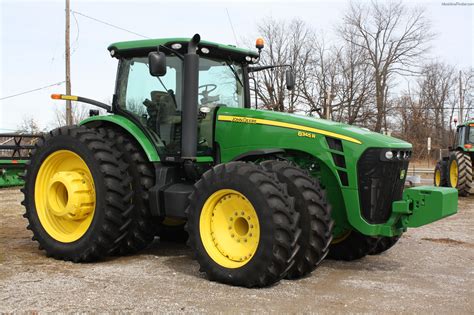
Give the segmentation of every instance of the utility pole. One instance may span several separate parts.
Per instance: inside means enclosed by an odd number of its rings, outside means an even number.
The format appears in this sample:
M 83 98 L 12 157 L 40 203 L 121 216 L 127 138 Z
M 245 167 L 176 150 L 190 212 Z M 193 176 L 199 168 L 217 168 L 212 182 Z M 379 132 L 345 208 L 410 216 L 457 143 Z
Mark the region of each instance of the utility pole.
M 331 110 L 332 96 L 332 87 L 326 90 L 326 119 L 329 120 L 331 119 Z
M 70 0 L 66 0 L 66 7 L 65 11 L 66 15 L 65 22 L 66 20 L 65 31 L 65 68 L 66 74 L 65 72 L 66 78 L 66 95 L 71 95 L 71 89 L 70 66 Z M 66 125 L 73 125 L 72 116 L 71 101 L 66 99 Z
M 459 74 L 459 100 L 460 104 L 459 109 L 459 123 L 460 125 L 463 121 L 463 112 L 464 102 L 463 97 L 462 78 L 462 72 L 460 69 Z

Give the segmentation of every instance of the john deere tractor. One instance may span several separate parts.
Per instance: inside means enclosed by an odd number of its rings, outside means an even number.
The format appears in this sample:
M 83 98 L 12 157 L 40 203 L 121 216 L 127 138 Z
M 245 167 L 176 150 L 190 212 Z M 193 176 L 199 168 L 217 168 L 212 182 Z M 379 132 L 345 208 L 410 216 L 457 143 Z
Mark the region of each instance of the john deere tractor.
M 467 196 L 470 194 L 474 194 L 474 170 L 473 166 L 474 158 L 474 120 L 472 120 L 462 124 L 457 127 L 453 146 L 449 148 L 449 154 L 442 157 L 435 167 L 434 180 L 435 185 L 439 187 L 451 187 L 456 188 L 461 196 Z
M 255 73 L 286 65 L 257 65 L 264 41 L 257 39 L 258 52 L 202 40 L 196 35 L 192 38 L 174 38 L 119 42 L 107 47 L 112 57 L 118 60 L 118 69 L 112 106 L 78 96 L 55 94 L 52 98 L 85 102 L 104 109 L 110 114 L 102 115 L 94 112 L 77 126 L 67 126 L 53 130 L 38 140 L 26 171 L 23 202 L 33 239 L 53 258 L 79 262 L 95 261 L 109 255 L 128 255 L 145 248 L 157 234 L 184 231 L 189 235 L 188 243 L 203 272 L 212 280 L 239 286 L 258 287 L 268 286 L 283 278 L 294 279 L 310 274 L 328 254 L 332 259 L 351 260 L 370 254 L 379 254 L 390 248 L 409 227 L 422 226 L 457 212 L 457 192 L 454 188 L 422 187 L 403 189 L 412 148 L 409 143 L 356 127 L 325 120 L 252 108 L 249 81 Z M 291 89 L 295 80 L 289 68 L 286 74 L 286 86 Z

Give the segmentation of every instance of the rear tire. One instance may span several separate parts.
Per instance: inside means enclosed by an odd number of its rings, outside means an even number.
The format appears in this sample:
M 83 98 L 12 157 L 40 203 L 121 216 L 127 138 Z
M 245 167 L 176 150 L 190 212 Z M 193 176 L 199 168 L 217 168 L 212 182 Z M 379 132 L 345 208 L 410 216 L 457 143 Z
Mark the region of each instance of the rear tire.
M 473 188 L 473 170 L 472 161 L 470 155 L 459 151 L 453 151 L 450 155 L 448 171 L 449 173 L 448 180 L 449 186 L 458 189 L 460 196 L 468 196 Z
M 133 202 L 133 207 L 130 214 L 131 221 L 127 229 L 127 236 L 123 238 L 119 246 L 114 253 L 120 255 L 129 255 L 137 252 L 147 247 L 154 240 L 156 220 L 152 217 L 149 202 L 149 190 L 154 184 L 154 170 L 142 149 L 136 141 L 120 129 L 104 126 L 97 129 L 101 133 L 108 137 L 109 140 L 115 143 L 117 147 L 123 154 L 123 160 L 127 163 L 130 175 L 132 176 Z
M 93 130 L 76 126 L 68 126 L 56 129 L 38 139 L 32 152 L 32 157 L 26 168 L 25 185 L 22 191 L 25 197 L 22 203 L 26 209 L 24 216 L 29 222 L 28 228 L 33 232 L 33 240 L 38 241 L 40 249 L 44 249 L 47 255 L 59 259 L 77 262 L 88 262 L 97 260 L 111 253 L 120 243 L 127 233 L 132 193 L 130 186 L 131 179 L 121 155 L 107 139 Z
M 376 238 L 364 235 L 354 230 L 350 230 L 344 235 L 338 238 L 333 240 L 333 242 L 330 246 L 328 258 L 336 260 L 341 260 L 350 261 L 359 259 L 364 257 L 370 253 L 377 245 L 378 238 Z
M 388 250 L 394 246 L 397 243 L 401 236 L 394 236 L 392 237 L 380 237 L 376 245 L 369 253 L 369 255 L 377 255 L 382 253 Z
M 281 184 L 277 178 L 253 163 L 232 162 L 218 165 L 204 173 L 200 180 L 195 185 L 195 189 L 190 198 L 190 204 L 187 210 L 188 221 L 185 226 L 189 236 L 188 244 L 192 249 L 200 266 L 200 271 L 205 272 L 210 280 L 244 287 L 263 287 L 273 284 L 284 277 L 294 263 L 294 258 L 298 250 L 297 241 L 301 232 L 298 227 L 299 217 L 293 207 L 293 201 L 287 194 L 285 185 Z
M 288 194 L 295 199 L 295 210 L 299 212 L 300 216 L 299 226 L 302 232 L 298 242 L 300 249 L 295 258 L 295 263 L 288 273 L 287 278 L 292 279 L 300 278 L 314 271 L 328 253 L 330 244 L 332 239 L 332 228 L 333 224 L 330 207 L 325 199 L 324 192 L 317 181 L 316 181 L 301 169 L 283 161 L 270 160 L 260 163 L 264 168 L 277 174 L 279 180 L 287 185 Z

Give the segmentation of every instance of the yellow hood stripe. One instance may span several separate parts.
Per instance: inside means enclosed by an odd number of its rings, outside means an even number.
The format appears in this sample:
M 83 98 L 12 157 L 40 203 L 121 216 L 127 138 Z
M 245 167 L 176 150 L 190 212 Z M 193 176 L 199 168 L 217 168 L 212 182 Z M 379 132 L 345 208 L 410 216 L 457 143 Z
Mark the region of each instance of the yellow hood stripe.
M 354 138 L 336 133 L 320 129 L 294 124 L 270 120 L 239 116 L 219 115 L 218 120 L 221 121 L 236 122 L 240 123 L 255 124 L 272 126 L 310 132 L 344 140 L 358 144 L 362 144 L 362 142 Z

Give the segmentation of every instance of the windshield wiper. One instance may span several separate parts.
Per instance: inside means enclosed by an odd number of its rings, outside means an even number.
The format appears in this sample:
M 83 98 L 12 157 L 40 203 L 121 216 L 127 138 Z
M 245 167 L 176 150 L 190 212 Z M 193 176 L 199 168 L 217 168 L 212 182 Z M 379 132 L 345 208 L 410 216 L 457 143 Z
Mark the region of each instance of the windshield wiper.
M 237 73 L 237 72 L 234 67 L 233 67 L 229 61 L 226 61 L 227 66 L 230 68 L 233 73 L 235 77 L 238 81 L 243 88 L 243 84 L 238 74 Z

